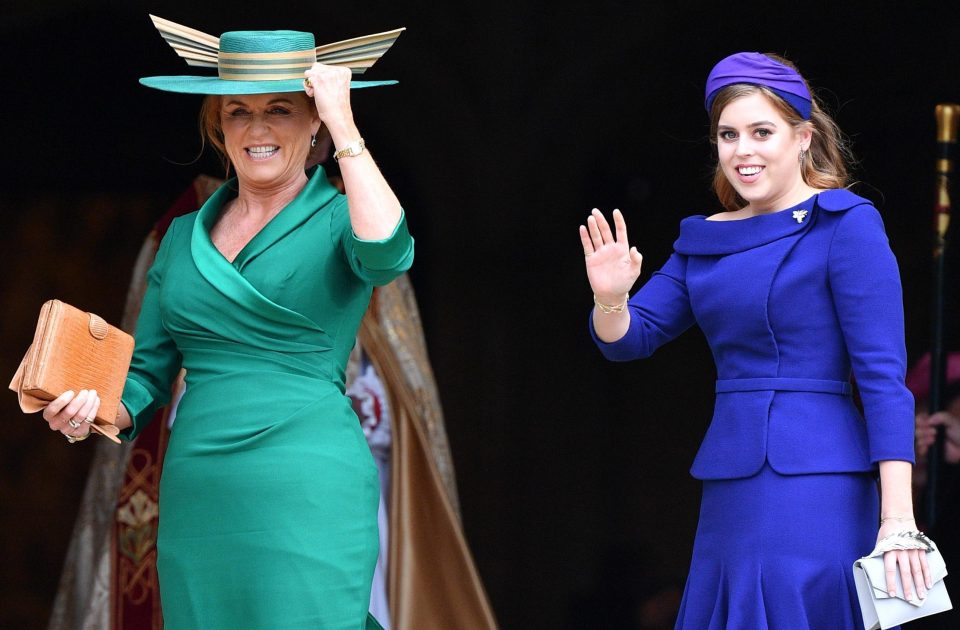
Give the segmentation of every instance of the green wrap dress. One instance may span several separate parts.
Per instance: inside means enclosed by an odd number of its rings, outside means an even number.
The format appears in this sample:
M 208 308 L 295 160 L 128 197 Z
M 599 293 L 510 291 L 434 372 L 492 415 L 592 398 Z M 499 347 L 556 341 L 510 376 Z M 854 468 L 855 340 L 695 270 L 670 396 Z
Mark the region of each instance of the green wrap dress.
M 176 219 L 165 235 L 152 268 L 136 332 L 136 347 L 122 400 L 134 422 L 124 434 L 131 440 L 170 398 L 171 385 L 182 364 L 186 371 L 186 392 L 178 406 L 161 477 L 157 565 L 166 629 L 362 629 L 379 627 L 367 611 L 371 581 L 378 553 L 377 513 L 379 492 L 377 471 L 359 423 L 344 392 L 344 369 L 374 286 L 385 284 L 410 267 L 414 247 L 403 216 L 391 237 L 367 242 L 353 235 L 345 197 L 330 185 L 321 166 L 314 168 L 303 191 L 247 244 L 231 264 L 213 245 L 209 233 L 225 203 L 236 196 L 236 180 L 227 181 L 197 212 Z

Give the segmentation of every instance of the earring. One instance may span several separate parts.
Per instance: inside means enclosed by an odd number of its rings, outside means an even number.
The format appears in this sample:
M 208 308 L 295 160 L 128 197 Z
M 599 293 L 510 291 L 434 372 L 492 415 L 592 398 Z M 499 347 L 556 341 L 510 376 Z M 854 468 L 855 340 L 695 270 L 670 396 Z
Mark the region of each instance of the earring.
M 315 135 L 311 135 L 311 148 L 313 148 L 316 146 L 317 142 L 316 135 L 314 134 Z
M 801 168 L 803 167 L 803 166 L 807 151 L 805 149 L 801 148 L 798 157 Z

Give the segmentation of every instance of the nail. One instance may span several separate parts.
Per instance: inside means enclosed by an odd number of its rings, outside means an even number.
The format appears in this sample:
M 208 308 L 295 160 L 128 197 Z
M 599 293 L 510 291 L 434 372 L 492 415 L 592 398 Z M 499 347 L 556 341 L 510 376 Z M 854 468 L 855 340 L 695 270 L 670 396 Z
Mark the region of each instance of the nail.
M 890 590 L 888 593 L 888 594 L 890 597 L 894 597 L 896 596 L 896 592 L 894 590 Z

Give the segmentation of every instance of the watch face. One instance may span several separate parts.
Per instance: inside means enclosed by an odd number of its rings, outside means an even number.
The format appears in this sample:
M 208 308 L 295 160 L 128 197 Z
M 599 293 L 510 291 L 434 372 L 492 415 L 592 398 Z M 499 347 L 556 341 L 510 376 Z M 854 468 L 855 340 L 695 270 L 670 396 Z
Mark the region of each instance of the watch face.
M 357 141 L 352 142 L 334 153 L 334 158 L 338 160 L 344 157 L 350 157 L 358 155 L 362 153 L 365 147 L 364 141 L 362 138 Z

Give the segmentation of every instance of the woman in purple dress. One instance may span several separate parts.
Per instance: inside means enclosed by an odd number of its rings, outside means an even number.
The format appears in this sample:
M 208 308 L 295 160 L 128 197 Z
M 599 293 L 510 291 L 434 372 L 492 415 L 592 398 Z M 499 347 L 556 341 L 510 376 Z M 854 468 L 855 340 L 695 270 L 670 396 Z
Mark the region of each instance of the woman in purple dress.
M 718 373 L 715 414 L 690 472 L 703 482 L 703 497 L 692 562 L 676 627 L 695 629 L 863 628 L 852 572 L 852 562 L 870 552 L 879 538 L 915 529 L 910 488 L 913 453 L 913 399 L 903 383 L 906 363 L 900 276 L 878 212 L 869 201 L 850 192 L 842 136 L 793 65 L 777 56 L 740 52 L 719 62 L 708 77 L 705 102 L 717 155 L 714 189 L 726 211 L 683 219 L 673 255 L 634 296 L 627 295 L 640 274 L 642 256 L 628 244 L 624 216 L 614 210 L 612 228 L 597 209 L 579 229 L 595 304 L 590 320 L 591 333 L 606 358 L 619 361 L 642 358 L 697 323 L 711 346 Z M 890 551 L 884 555 L 889 590 L 895 590 L 898 572 L 906 596 L 924 598 L 931 585 L 924 555 L 915 550 Z M 851 397 L 850 374 L 854 375 L 865 408 L 862 416 Z

